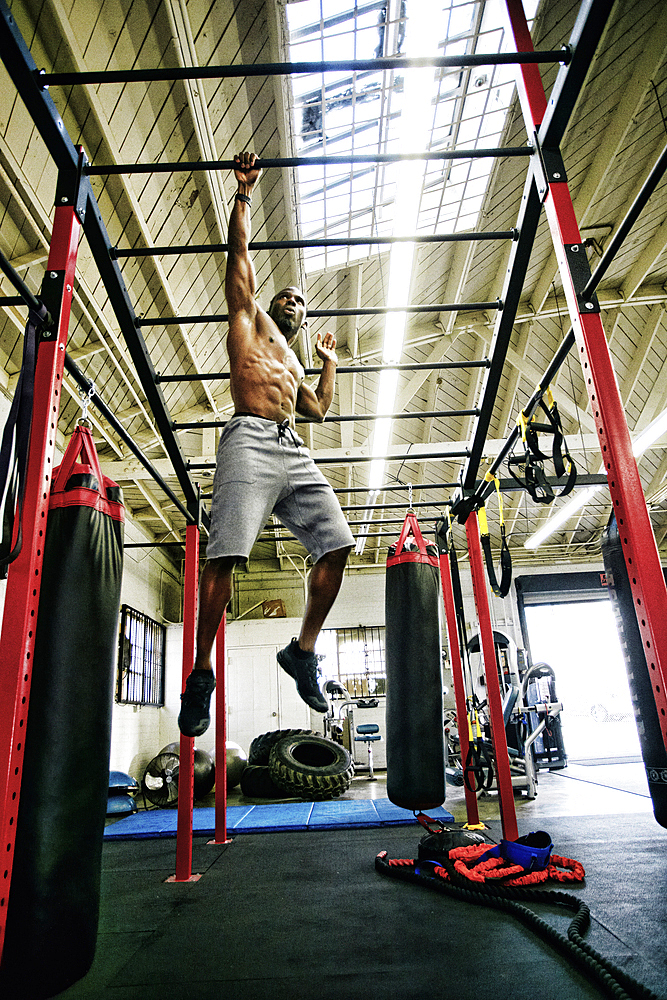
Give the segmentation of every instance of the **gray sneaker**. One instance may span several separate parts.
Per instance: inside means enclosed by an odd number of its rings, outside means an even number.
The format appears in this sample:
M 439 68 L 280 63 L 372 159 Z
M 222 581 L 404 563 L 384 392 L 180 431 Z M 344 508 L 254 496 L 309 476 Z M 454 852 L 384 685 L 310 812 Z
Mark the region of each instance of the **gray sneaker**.
M 294 638 L 289 645 L 277 653 L 277 660 L 281 667 L 296 681 L 297 690 L 303 701 L 317 712 L 326 713 L 329 708 L 328 702 L 322 693 L 317 680 L 318 670 L 318 659 L 315 653 L 310 654 L 306 657 L 302 657 L 297 654 L 298 641 Z
M 179 728 L 182 734 L 192 738 L 202 734 L 208 729 L 210 722 L 210 701 L 211 695 L 216 685 L 215 677 L 211 671 L 203 670 L 193 670 L 186 680 L 185 690 L 181 695 L 181 708 L 178 720 Z

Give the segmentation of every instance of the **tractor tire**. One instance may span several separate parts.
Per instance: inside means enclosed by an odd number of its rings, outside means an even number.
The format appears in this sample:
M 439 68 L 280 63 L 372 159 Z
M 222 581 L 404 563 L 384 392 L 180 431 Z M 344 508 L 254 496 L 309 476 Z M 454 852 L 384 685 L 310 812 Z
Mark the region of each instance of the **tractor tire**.
M 253 766 L 268 766 L 271 749 L 277 741 L 287 737 L 291 737 L 301 735 L 316 735 L 309 730 L 299 729 L 285 729 L 283 730 L 271 731 L 260 735 L 253 740 L 250 745 L 248 755 L 248 765 Z
M 279 739 L 272 747 L 269 760 L 269 770 L 274 783 L 291 796 L 310 801 L 333 799 L 348 790 L 354 773 L 354 764 L 349 753 L 345 748 L 329 739 L 313 734 L 296 734 Z
M 256 799 L 276 799 L 281 800 L 288 797 L 285 792 L 276 785 L 271 777 L 268 766 L 254 765 L 247 765 L 243 771 L 240 782 L 242 794 L 247 798 Z

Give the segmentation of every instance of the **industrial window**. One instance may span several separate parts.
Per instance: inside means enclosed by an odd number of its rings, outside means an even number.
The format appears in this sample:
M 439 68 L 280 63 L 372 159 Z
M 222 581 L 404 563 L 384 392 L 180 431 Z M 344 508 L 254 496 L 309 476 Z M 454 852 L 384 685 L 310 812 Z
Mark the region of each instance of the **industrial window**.
M 164 626 L 145 615 L 123 604 L 121 611 L 118 672 L 116 698 L 117 703 L 126 704 L 164 706 L 165 641 L 166 630 Z
M 385 630 L 383 626 L 322 630 L 315 650 L 321 658 L 322 671 L 325 678 L 338 680 L 353 698 L 378 696 L 386 694 L 385 637 Z

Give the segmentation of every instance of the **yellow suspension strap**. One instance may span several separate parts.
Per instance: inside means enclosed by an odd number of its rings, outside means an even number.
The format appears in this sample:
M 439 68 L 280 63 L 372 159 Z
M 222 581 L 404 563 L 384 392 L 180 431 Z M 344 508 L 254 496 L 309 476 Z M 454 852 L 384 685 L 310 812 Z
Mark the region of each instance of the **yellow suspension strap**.
M 538 423 L 534 416 L 528 419 L 522 411 L 517 419 L 524 448 L 524 455 L 520 457 L 509 457 L 508 462 L 508 470 L 515 480 L 528 491 L 536 503 L 550 504 L 556 496 L 565 496 L 570 493 L 576 482 L 577 470 L 567 447 L 557 406 L 550 388 L 546 387 L 539 401 L 540 406 L 547 418 L 548 423 Z M 561 492 L 556 494 L 548 481 L 543 465 L 550 457 L 553 461 L 556 477 L 560 479 L 567 470 L 568 478 Z M 549 433 L 553 435 L 551 456 L 544 454 L 539 446 L 539 433 Z M 520 475 L 514 473 L 513 466 L 519 466 Z
M 491 473 L 487 473 L 484 479 L 488 482 L 494 482 L 498 498 L 501 541 L 500 563 L 501 569 L 501 579 L 499 584 L 496 574 L 486 513 L 484 506 L 480 507 L 478 514 L 480 533 L 480 541 L 484 554 L 489 583 L 495 595 L 504 599 L 509 592 L 512 580 L 512 561 L 506 538 L 502 498 L 499 479 Z
M 468 714 L 469 746 L 467 758 L 464 768 L 464 781 L 468 789 L 474 793 L 491 788 L 494 779 L 493 760 L 489 745 L 484 739 L 483 733 L 476 708 L 469 701 Z

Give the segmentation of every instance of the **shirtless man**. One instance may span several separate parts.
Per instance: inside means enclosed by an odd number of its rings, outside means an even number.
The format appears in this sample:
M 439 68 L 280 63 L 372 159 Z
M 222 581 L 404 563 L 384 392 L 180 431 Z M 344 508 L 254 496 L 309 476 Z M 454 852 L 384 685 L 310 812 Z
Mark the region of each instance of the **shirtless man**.
M 249 256 L 251 192 L 260 175 L 255 154 L 245 152 L 234 157 L 238 189 L 230 217 L 225 289 L 229 315 L 228 350 L 234 415 L 225 427 L 218 447 L 206 565 L 201 576 L 196 660 L 183 692 L 179 726 L 183 734 L 196 737 L 208 729 L 210 697 L 215 686 L 210 657 L 213 644 L 224 611 L 231 597 L 234 565 L 247 559 L 257 537 L 273 511 L 307 548 L 313 560 L 300 635 L 276 655 L 280 666 L 295 679 L 299 695 L 314 710 L 325 713 L 329 706 L 318 685 L 315 641 L 340 588 L 347 558 L 355 542 L 333 491 L 294 431 L 296 412 L 314 421 L 322 421 L 333 399 L 337 360 L 334 337 L 329 333 L 317 338 L 316 351 L 323 364 L 320 378 L 314 389 L 304 384 L 304 372 L 291 347 L 306 316 L 306 300 L 298 288 L 288 287 L 276 293 L 266 313 L 255 300 L 256 284 L 254 268 Z

